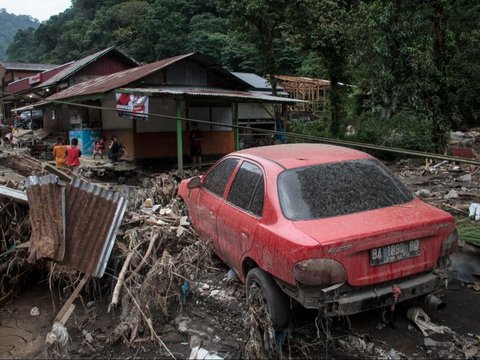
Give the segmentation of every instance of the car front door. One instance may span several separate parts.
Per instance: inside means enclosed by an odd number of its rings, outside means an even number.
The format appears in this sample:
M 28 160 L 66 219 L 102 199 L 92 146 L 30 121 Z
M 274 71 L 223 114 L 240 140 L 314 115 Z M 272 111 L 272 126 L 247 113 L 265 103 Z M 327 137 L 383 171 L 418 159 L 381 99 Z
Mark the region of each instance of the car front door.
M 234 269 L 240 273 L 243 254 L 249 250 L 252 246 L 256 230 L 261 219 L 263 211 L 264 193 L 264 180 L 262 171 L 258 166 L 245 160 L 241 165 L 236 174 L 228 191 L 227 201 L 222 203 L 218 210 L 217 224 L 218 236 L 218 242 L 222 258 Z
M 234 170 L 239 162 L 239 159 L 233 158 L 227 158 L 219 163 L 214 167 L 203 177 L 196 203 L 196 208 L 198 216 L 198 223 L 197 230 L 199 234 L 204 240 L 211 241 L 215 249 L 218 251 L 217 234 L 217 211 L 219 206 L 224 200 L 223 198 L 226 186 Z

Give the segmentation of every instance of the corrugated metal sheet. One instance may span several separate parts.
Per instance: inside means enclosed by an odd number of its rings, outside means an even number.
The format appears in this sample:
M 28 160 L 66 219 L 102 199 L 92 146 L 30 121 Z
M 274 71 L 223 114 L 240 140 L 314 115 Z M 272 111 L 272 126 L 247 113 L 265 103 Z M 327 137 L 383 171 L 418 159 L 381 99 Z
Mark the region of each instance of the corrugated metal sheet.
M 257 92 L 249 91 L 230 90 L 217 88 L 187 87 L 180 87 L 158 86 L 160 87 L 136 88 L 121 88 L 116 91 L 121 92 L 151 95 L 157 94 L 189 96 L 200 97 L 212 97 L 236 99 L 245 101 L 262 102 L 293 103 L 302 102 L 304 101 L 300 100 L 269 95 Z
M 26 195 L 24 192 L 6 187 L 4 186 L 0 186 L 0 198 L 5 198 L 14 200 L 16 202 L 24 204 L 28 204 L 28 200 Z
M 119 195 L 96 185 L 75 178 L 67 189 L 66 214 L 66 249 L 64 259 L 62 263 L 85 273 L 99 277 L 103 275 L 115 241 L 117 231 L 127 206 L 127 201 Z
M 51 175 L 41 177 L 35 176 L 28 177 L 26 181 L 26 189 L 30 210 L 30 221 L 32 230 L 31 235 L 28 261 L 31 262 L 44 258 L 48 258 L 57 261 L 63 261 L 65 253 L 65 184 L 59 181 L 58 177 Z
M 43 71 L 54 68 L 55 67 L 59 65 L 42 64 L 32 63 L 21 63 L 5 62 L 1 62 L 0 64 L 7 70 L 17 70 L 32 71 L 36 71 L 38 72 Z
M 38 255 L 46 253 L 37 251 L 43 247 L 49 249 L 50 239 L 54 239 L 58 250 L 54 256 L 47 256 L 67 266 L 90 275 L 99 277 L 103 275 L 115 241 L 117 232 L 127 206 L 127 201 L 118 194 L 107 190 L 101 187 L 81 180 L 77 178 L 65 187 L 61 187 L 58 178 L 52 174 L 44 177 L 29 177 L 27 181 L 27 192 L 30 208 L 30 219 L 32 226 L 32 241 L 31 256 L 33 260 L 43 257 Z
M 231 73 L 249 84 L 252 87 L 257 90 L 271 90 L 271 86 L 267 79 L 264 78 L 254 73 L 234 72 Z M 279 85 L 278 84 L 277 89 L 278 90 L 283 90 L 283 88 Z

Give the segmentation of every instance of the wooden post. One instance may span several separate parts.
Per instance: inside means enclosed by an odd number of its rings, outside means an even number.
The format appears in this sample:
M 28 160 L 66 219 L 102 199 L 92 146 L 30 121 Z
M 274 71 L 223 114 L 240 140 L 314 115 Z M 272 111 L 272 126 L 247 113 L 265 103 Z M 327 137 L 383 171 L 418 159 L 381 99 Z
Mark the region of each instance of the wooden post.
M 236 151 L 240 150 L 239 135 L 239 131 L 238 127 L 235 127 L 234 129 L 234 145 L 235 151 Z M 238 126 L 238 104 L 236 101 L 234 104 L 234 120 L 233 118 L 234 124 L 236 126 Z
M 182 132 L 181 111 L 181 106 L 180 100 L 177 99 L 175 100 L 176 104 L 176 122 L 177 144 L 177 158 L 178 168 L 179 170 L 183 170 L 183 153 Z

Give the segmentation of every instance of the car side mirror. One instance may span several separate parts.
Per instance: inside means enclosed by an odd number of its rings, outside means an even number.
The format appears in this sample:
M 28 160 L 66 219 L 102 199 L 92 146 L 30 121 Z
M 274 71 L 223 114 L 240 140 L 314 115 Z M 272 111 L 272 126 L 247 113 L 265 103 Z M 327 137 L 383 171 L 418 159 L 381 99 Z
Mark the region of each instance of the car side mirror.
M 201 185 L 201 180 L 199 176 L 195 176 L 189 180 L 187 184 L 187 188 L 190 189 L 199 188 Z

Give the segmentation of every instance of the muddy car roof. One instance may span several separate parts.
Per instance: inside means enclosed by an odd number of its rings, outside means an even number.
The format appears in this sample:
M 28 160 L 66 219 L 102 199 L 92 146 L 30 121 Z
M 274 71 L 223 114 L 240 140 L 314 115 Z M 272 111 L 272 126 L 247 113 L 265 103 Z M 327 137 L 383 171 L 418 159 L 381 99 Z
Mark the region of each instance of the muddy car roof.
M 276 145 L 252 148 L 247 149 L 235 152 L 232 155 L 238 154 L 247 157 L 258 157 L 270 160 L 278 164 L 287 169 L 300 167 L 317 164 L 362 159 L 372 157 L 366 153 L 348 148 L 333 145 L 319 144 L 285 144 L 281 145 Z

